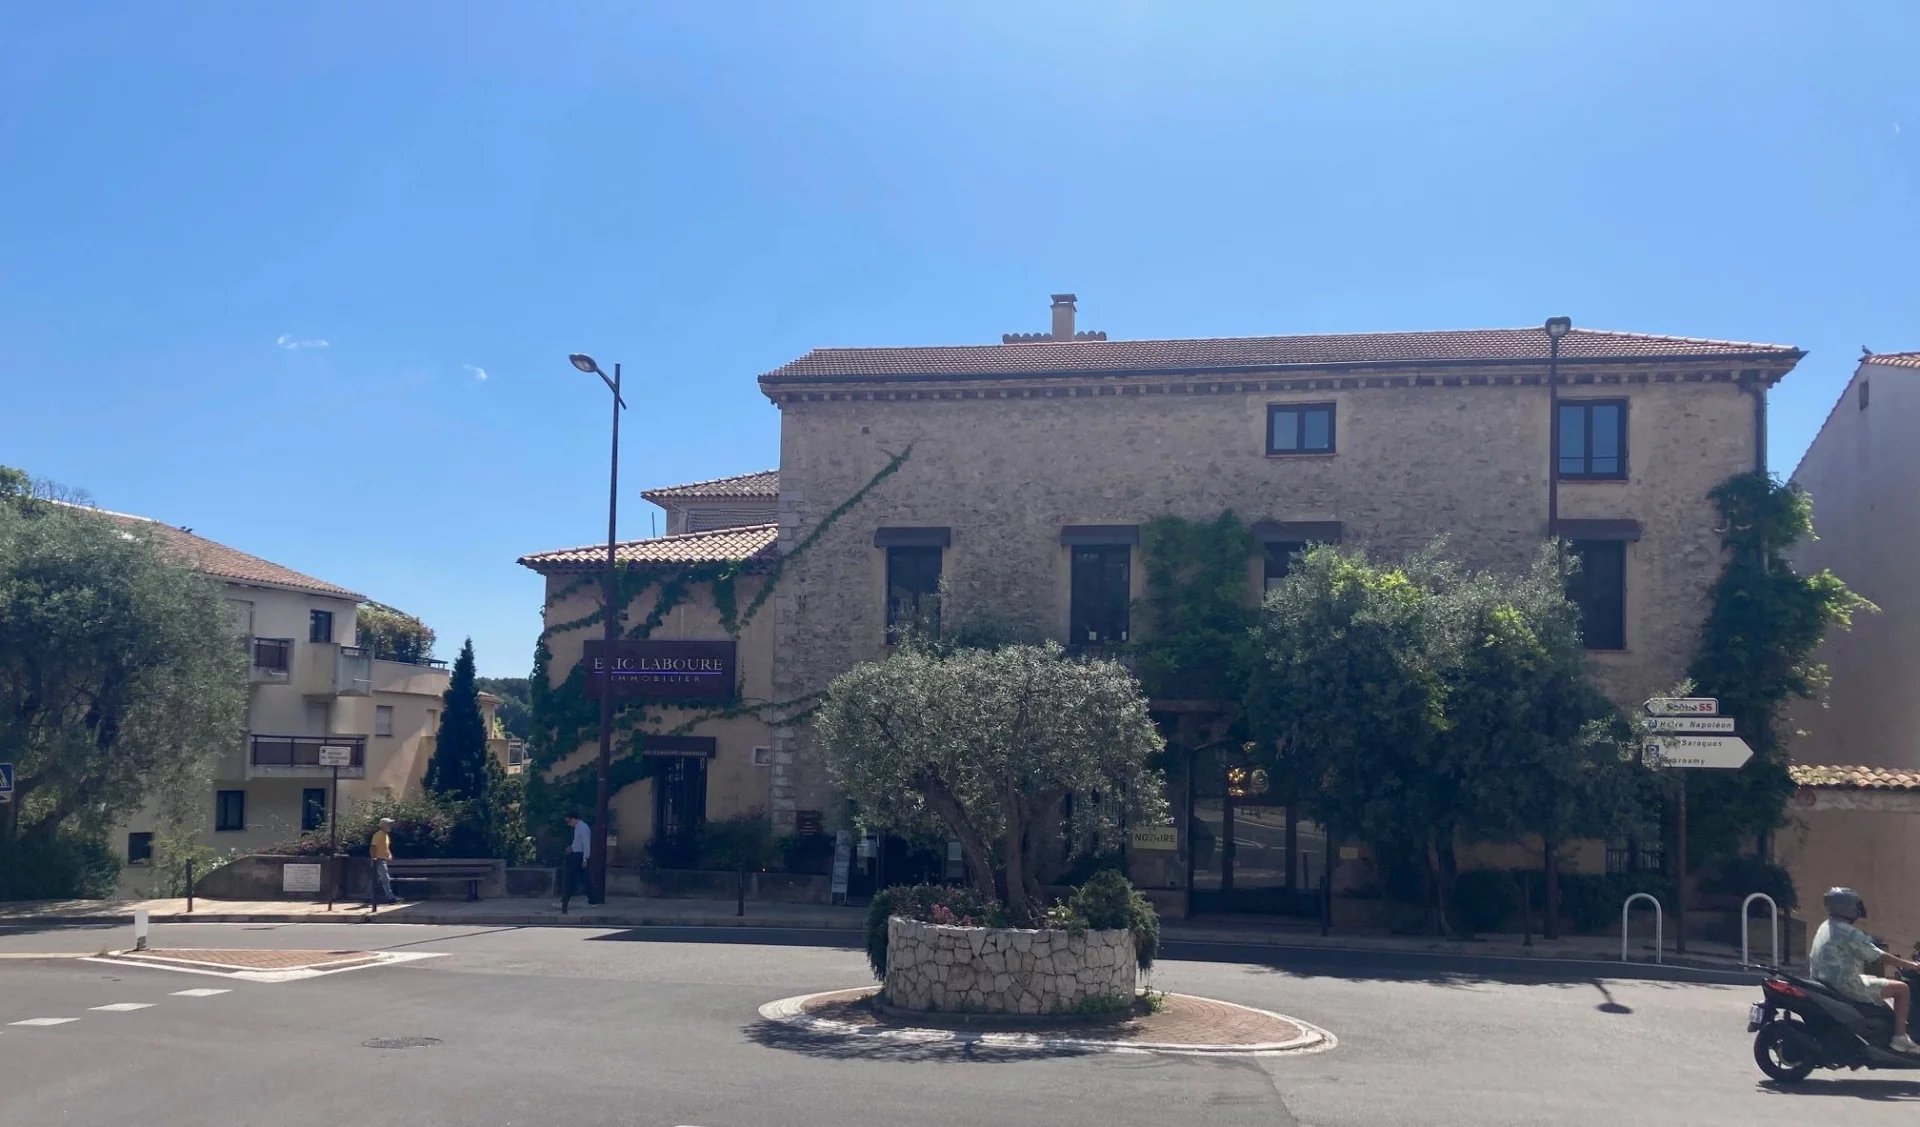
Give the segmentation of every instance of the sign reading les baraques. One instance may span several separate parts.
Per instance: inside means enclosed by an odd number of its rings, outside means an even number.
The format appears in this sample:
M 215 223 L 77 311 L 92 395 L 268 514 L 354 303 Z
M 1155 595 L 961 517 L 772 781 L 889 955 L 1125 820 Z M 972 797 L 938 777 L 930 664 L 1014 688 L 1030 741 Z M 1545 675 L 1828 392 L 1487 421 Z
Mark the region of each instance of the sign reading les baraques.
M 604 683 L 610 678 L 615 699 L 733 701 L 737 691 L 737 646 L 733 640 L 718 641 L 648 640 L 615 641 L 609 660 L 604 640 L 586 641 L 582 659 L 587 668 L 586 695 L 598 700 Z

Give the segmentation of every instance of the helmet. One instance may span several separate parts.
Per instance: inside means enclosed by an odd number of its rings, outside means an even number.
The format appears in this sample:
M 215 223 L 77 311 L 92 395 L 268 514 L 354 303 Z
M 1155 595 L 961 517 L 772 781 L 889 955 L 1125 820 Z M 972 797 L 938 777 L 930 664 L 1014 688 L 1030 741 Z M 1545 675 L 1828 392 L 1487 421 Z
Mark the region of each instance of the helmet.
M 1852 888 L 1836 887 L 1827 891 L 1823 897 L 1823 903 L 1829 916 L 1852 921 L 1867 918 L 1867 908 L 1862 898 Z

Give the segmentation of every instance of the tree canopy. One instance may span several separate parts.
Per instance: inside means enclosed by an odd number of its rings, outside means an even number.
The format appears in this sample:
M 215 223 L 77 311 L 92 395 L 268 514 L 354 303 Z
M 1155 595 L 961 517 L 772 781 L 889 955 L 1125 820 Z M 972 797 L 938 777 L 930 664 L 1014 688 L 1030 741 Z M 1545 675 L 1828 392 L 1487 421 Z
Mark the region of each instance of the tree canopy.
M 487 788 L 488 735 L 480 708 L 475 673 L 475 659 L 472 643 L 467 639 L 453 667 L 432 755 L 429 760 L 424 780 L 427 790 L 462 802 L 484 798 Z
M 1519 577 L 1469 572 L 1445 560 L 1437 546 L 1398 564 L 1379 564 L 1363 553 L 1323 545 L 1307 551 L 1267 599 L 1258 633 L 1261 658 L 1253 671 L 1251 701 L 1259 742 L 1304 810 L 1341 833 L 1370 841 L 1380 853 L 1420 861 L 1436 923 L 1445 931 L 1454 876 L 1456 839 L 1510 838 L 1531 830 L 1554 842 L 1575 831 L 1604 832 L 1631 798 L 1612 706 L 1589 681 L 1575 613 L 1564 597 L 1559 571 L 1550 551 Z
M 526 677 L 478 677 L 475 684 L 481 691 L 494 694 L 501 702 L 497 710 L 497 719 L 507 735 L 522 740 L 531 739 L 532 723 L 530 679 Z
M 384 604 L 369 602 L 359 606 L 356 616 L 356 639 L 358 646 L 378 659 L 420 664 L 431 658 L 436 638 L 435 632 L 418 618 Z
M 157 793 L 164 797 L 193 793 L 218 755 L 239 745 L 245 714 L 245 658 L 219 585 L 165 554 L 153 539 L 83 508 L 39 502 L 18 471 L 0 478 L 0 640 L 0 747 L 16 765 L 15 804 L 0 813 L 0 837 L 49 838 L 57 832 L 95 833 Z
M 1148 763 L 1163 747 L 1135 678 L 1116 662 L 1070 660 L 1056 643 L 946 650 L 919 645 L 910 639 L 885 661 L 861 664 L 834 680 L 815 719 L 832 779 L 855 803 L 863 821 L 876 828 L 906 833 L 937 832 L 959 839 L 982 895 L 1004 900 L 1013 919 L 1031 918 L 1040 898 L 1033 861 L 1043 835 L 1058 829 L 1059 809 L 1069 794 L 1092 800 L 1072 803 L 1070 840 L 1078 842 L 1092 832 L 1115 833 L 1126 821 L 1156 823 L 1166 817 L 1163 781 Z

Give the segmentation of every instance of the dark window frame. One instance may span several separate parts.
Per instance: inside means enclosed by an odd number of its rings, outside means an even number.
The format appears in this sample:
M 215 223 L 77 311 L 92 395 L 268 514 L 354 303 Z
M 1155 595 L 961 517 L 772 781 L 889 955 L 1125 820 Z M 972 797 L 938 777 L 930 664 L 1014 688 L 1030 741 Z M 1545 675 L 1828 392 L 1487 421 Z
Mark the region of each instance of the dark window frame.
M 237 832 L 246 830 L 246 791 L 242 789 L 216 790 L 215 832 Z
M 1330 402 L 1309 403 L 1279 403 L 1267 405 L 1266 452 L 1270 457 L 1321 456 L 1337 453 L 1337 404 Z M 1326 417 L 1327 441 L 1325 447 L 1308 447 L 1306 443 L 1309 413 L 1324 412 Z M 1291 448 L 1277 448 L 1275 441 L 1275 428 L 1278 417 L 1286 413 L 1294 414 L 1294 438 L 1295 446 Z
M 1127 643 L 1131 633 L 1132 544 L 1104 543 L 1069 545 L 1069 646 L 1076 648 L 1108 646 Z M 1112 599 L 1117 586 L 1120 596 L 1116 605 Z M 1097 599 L 1101 606 L 1091 605 Z
M 1580 560 L 1580 568 L 1568 576 L 1568 598 L 1579 608 L 1582 640 L 1589 651 L 1619 652 L 1627 649 L 1626 627 L 1627 593 L 1627 542 L 1622 539 L 1570 541 L 1568 550 Z M 1594 584 L 1611 581 L 1612 590 L 1596 593 Z M 1595 566 L 1596 559 L 1604 553 L 1607 575 Z
M 1865 410 L 1869 407 L 1870 399 L 1870 381 L 1866 379 L 1861 379 L 1858 390 L 1858 410 Z
M 327 804 L 328 790 L 324 788 L 303 788 L 301 799 L 301 832 L 310 832 L 318 829 L 327 824 Z
M 334 615 L 332 611 L 314 609 L 310 610 L 309 637 L 310 643 L 329 643 L 333 642 Z
M 938 629 L 940 620 L 939 589 L 944 572 L 944 548 L 926 545 L 892 545 L 884 548 L 885 616 L 885 641 L 890 645 L 898 643 L 902 628 L 929 619 L 934 629 Z M 900 591 L 905 597 L 896 597 L 896 589 L 904 586 L 903 580 L 911 578 L 926 579 L 924 565 L 929 558 L 932 562 L 932 586 L 930 590 Z M 910 561 L 919 569 L 919 575 L 911 575 Z
M 1630 471 L 1630 404 L 1627 398 L 1562 399 L 1558 402 L 1558 413 L 1553 421 L 1556 448 L 1555 467 L 1559 480 L 1578 481 L 1626 481 Z M 1617 457 L 1618 471 L 1594 472 L 1594 408 L 1613 407 L 1618 409 Z M 1561 418 L 1569 411 L 1581 412 L 1582 449 L 1578 457 L 1583 468 L 1571 472 L 1565 466 L 1569 456 L 1559 436 L 1563 433 Z
M 129 832 L 127 836 L 127 865 L 151 865 L 153 858 L 153 846 L 154 832 Z
M 1274 540 L 1263 542 L 1262 596 L 1271 591 L 1275 583 L 1282 580 L 1290 573 L 1295 557 L 1310 547 L 1306 541 L 1286 541 Z

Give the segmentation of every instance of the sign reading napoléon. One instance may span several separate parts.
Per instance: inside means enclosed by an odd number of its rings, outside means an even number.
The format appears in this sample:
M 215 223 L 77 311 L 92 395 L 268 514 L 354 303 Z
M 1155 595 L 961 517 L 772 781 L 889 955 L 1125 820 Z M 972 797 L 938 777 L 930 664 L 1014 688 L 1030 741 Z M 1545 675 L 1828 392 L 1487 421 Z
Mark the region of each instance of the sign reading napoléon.
M 613 643 L 610 673 L 615 699 L 730 701 L 735 698 L 737 678 L 736 641 L 714 641 L 652 640 L 621 640 Z M 588 671 L 586 694 L 597 700 L 608 666 L 605 641 L 589 640 L 584 643 L 583 659 Z

